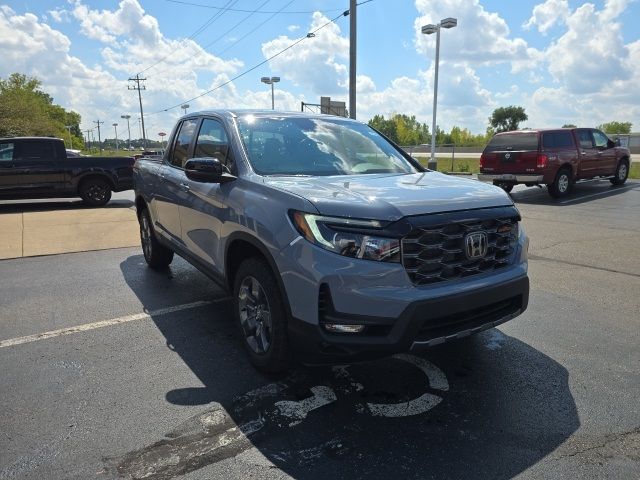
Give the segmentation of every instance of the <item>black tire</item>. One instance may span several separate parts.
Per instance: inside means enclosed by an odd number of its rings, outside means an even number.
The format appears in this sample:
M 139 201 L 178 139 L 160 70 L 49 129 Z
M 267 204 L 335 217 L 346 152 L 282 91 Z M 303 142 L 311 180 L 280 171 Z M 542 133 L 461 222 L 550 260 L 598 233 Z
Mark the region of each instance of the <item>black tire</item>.
M 573 187 L 572 171 L 568 168 L 561 168 L 558 172 L 553 182 L 548 185 L 548 191 L 550 195 L 554 198 L 561 198 L 569 194 Z
M 98 206 L 102 206 L 108 203 L 112 195 L 111 186 L 106 180 L 96 177 L 94 178 L 90 178 L 82 181 L 79 188 L 79 194 L 85 204 L 96 207 Z
M 174 256 L 174 252 L 170 249 L 159 243 L 156 237 L 152 224 L 150 215 L 148 209 L 145 208 L 140 212 L 139 219 L 141 242 L 143 252 L 145 260 L 149 266 L 154 269 L 164 269 L 170 265 Z
M 502 182 L 494 182 L 494 185 L 499 187 L 503 189 L 505 192 L 510 193 L 512 190 L 514 186 L 514 184 Z
M 614 177 L 610 178 L 610 182 L 614 185 L 623 185 L 626 181 L 628 177 L 629 171 L 629 165 L 627 160 L 621 160 L 618 164 Z
M 264 372 L 271 373 L 282 372 L 288 368 L 290 360 L 287 331 L 287 316 L 280 289 L 274 274 L 268 264 L 262 259 L 258 257 L 253 257 L 243 260 L 235 275 L 233 295 L 236 321 L 242 342 L 254 367 Z

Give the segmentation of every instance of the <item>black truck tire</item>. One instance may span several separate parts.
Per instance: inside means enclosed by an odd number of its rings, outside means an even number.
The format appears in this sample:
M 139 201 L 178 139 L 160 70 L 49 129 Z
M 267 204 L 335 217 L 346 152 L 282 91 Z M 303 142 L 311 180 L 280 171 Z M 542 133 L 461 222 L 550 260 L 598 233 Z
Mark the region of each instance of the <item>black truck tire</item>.
M 85 204 L 96 207 L 106 205 L 112 197 L 111 185 L 105 179 L 98 177 L 91 177 L 82 181 L 79 187 L 79 194 Z
M 252 257 L 244 260 L 239 266 L 234 278 L 233 301 L 234 311 L 240 336 L 251 363 L 259 370 L 269 373 L 276 373 L 286 370 L 289 364 L 290 358 L 287 329 L 287 315 L 278 283 L 271 269 L 264 259 L 257 257 Z
M 140 235 L 142 248 L 145 260 L 149 266 L 154 269 L 164 269 L 170 265 L 174 256 L 174 252 L 160 243 L 157 239 L 151 222 L 151 218 L 147 208 L 143 208 L 139 215 Z

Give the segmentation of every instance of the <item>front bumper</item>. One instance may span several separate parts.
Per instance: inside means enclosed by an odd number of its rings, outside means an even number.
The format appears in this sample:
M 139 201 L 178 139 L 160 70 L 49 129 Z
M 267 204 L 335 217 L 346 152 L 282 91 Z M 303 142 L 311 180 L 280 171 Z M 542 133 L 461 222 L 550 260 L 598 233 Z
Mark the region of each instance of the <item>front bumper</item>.
M 488 182 L 522 183 L 533 184 L 543 183 L 544 175 L 511 174 L 484 174 L 480 173 L 482 174 L 478 174 L 478 180 Z
M 347 360 L 359 360 L 379 357 L 398 352 L 417 351 L 452 340 L 462 338 L 505 322 L 521 314 L 527 309 L 529 292 L 529 280 L 526 274 L 514 279 L 470 291 L 411 302 L 398 317 L 375 317 L 341 313 L 336 311 L 329 295 L 323 316 L 317 326 L 292 317 L 289 326 L 289 333 L 292 347 L 296 350 L 303 361 L 311 363 L 323 363 Z M 361 334 L 343 334 L 327 332 L 322 325 L 328 322 L 333 323 L 367 325 Z

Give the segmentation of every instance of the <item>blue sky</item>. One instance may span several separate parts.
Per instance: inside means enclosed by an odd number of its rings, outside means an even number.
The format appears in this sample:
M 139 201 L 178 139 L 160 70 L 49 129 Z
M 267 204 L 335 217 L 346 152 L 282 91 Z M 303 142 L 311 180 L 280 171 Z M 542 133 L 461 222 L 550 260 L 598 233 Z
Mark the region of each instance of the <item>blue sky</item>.
M 373 0 L 358 7 L 358 118 L 364 122 L 376 114 L 406 113 L 430 124 L 433 88 L 434 37 L 419 34 L 420 26 L 448 16 L 458 17 L 458 27 L 442 33 L 437 123 L 447 130 L 456 125 L 480 134 L 487 128 L 487 118 L 494 108 L 512 104 L 524 106 L 529 116 L 528 126 L 552 126 L 571 123 L 587 126 L 613 120 L 634 122 L 634 130 L 640 130 L 640 0 L 616 0 L 585 2 L 564 0 L 515 1 L 481 0 Z M 181 109 L 163 110 L 199 95 L 258 64 L 348 8 L 348 0 L 123 0 L 119 2 L 87 0 L 41 0 L 37 1 L 11 1 L 0 6 L 0 78 L 16 71 L 39 77 L 57 103 L 82 113 L 84 128 L 91 128 L 94 118 L 111 124 L 127 113 L 138 118 L 136 93 L 127 89 L 127 77 L 141 71 L 148 79 L 143 96 L 149 134 L 170 130 Z M 190 102 L 192 109 L 224 107 L 270 108 L 270 90 L 258 80 L 262 76 L 279 75 L 282 79 L 276 90 L 276 108 L 299 110 L 301 101 L 318 104 L 321 94 L 347 101 L 349 18 L 343 16 L 282 55 L 224 87 Z

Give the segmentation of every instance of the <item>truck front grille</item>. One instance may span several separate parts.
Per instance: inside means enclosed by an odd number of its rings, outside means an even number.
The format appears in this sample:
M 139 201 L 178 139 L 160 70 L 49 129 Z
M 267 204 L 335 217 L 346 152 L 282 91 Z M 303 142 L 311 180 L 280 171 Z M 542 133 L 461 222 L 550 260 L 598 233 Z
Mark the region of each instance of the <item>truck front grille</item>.
M 510 218 L 467 220 L 434 226 L 416 227 L 402 239 L 402 262 L 412 282 L 416 285 L 423 285 L 454 280 L 503 268 L 510 264 L 512 260 L 518 227 L 517 220 Z M 488 243 L 487 253 L 480 259 L 468 259 L 465 250 L 465 239 L 467 235 L 476 232 L 486 232 Z

